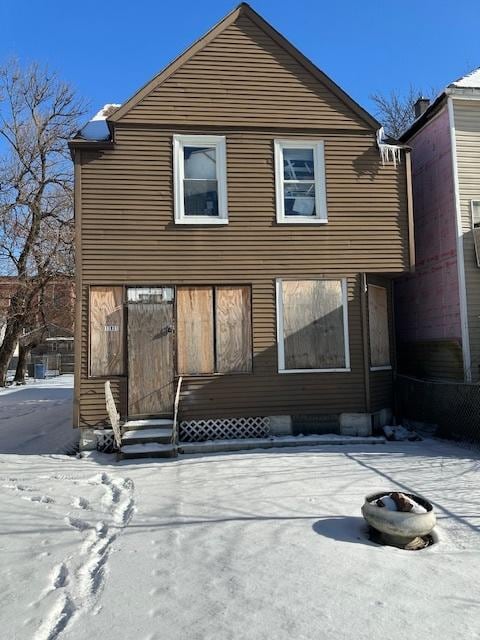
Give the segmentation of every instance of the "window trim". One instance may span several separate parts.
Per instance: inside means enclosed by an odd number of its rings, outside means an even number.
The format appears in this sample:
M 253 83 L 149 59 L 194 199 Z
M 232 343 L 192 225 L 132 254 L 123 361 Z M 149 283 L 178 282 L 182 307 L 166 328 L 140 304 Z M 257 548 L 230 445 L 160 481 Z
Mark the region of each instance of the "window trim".
M 349 336 L 348 315 L 348 283 L 347 278 L 299 278 L 276 278 L 276 285 L 277 347 L 277 352 L 278 374 L 305 373 L 340 373 L 351 372 Z M 345 361 L 345 368 L 340 368 L 299 369 L 285 369 L 284 336 L 283 301 L 283 294 L 282 283 L 285 281 L 297 281 L 300 280 L 306 280 L 323 281 L 332 280 L 341 282 L 342 294 L 343 317 L 344 333 Z
M 174 216 L 175 224 L 200 225 L 219 225 L 228 224 L 227 170 L 226 165 L 226 136 L 185 135 L 181 134 L 173 134 L 173 160 Z M 184 147 L 192 145 L 213 146 L 216 150 L 216 162 L 219 216 L 197 216 L 185 215 L 184 198 Z
M 326 185 L 324 151 L 324 140 L 294 140 L 274 139 L 275 166 L 276 217 L 278 224 L 324 224 L 328 223 L 328 217 L 326 195 Z M 289 148 L 300 148 L 313 149 L 314 161 L 315 189 L 315 207 L 316 211 L 315 216 L 291 216 L 285 215 L 284 191 L 283 150 Z

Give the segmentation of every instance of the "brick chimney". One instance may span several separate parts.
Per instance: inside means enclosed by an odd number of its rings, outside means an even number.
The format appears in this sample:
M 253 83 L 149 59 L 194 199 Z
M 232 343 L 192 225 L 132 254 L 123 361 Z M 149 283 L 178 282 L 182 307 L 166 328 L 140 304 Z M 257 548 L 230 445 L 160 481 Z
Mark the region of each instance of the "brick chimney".
M 414 109 L 415 117 L 416 119 L 422 115 L 427 109 L 430 104 L 430 99 L 423 97 L 419 97 L 421 98 L 418 98 L 414 105 Z

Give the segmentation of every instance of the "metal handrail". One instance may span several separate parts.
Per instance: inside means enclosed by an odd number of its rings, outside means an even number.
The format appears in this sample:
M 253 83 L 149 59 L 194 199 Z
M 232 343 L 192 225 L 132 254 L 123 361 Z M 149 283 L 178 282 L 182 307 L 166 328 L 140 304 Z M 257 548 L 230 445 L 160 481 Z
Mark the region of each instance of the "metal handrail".
M 178 417 L 178 413 L 180 398 L 180 392 L 183 378 L 181 375 L 178 379 L 174 405 L 173 427 L 172 430 L 172 445 L 176 445 L 178 442 L 178 431 L 177 427 Z

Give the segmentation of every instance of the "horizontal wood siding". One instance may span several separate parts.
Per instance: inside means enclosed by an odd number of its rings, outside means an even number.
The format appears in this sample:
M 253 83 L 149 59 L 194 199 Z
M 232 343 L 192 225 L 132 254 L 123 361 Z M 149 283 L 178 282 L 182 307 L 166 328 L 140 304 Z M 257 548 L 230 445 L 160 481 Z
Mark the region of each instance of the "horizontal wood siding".
M 480 380 L 480 269 L 477 265 L 472 228 L 471 209 L 470 200 L 480 200 L 480 101 L 474 101 L 454 100 L 454 114 L 456 138 L 459 191 L 464 244 L 465 277 L 466 283 L 468 321 L 470 342 L 472 379 L 475 382 Z
M 84 279 L 112 284 L 126 280 L 143 283 L 146 275 L 154 282 L 181 274 L 183 279 L 215 278 L 220 273 L 226 276 L 241 272 L 247 279 L 278 276 L 282 269 L 292 276 L 305 268 L 338 272 L 376 271 L 403 272 L 407 264 L 407 230 L 404 164 L 397 168 L 390 164 L 382 167 L 373 135 L 346 135 L 322 133 L 282 133 L 283 138 L 306 139 L 314 137 L 325 140 L 328 225 L 276 224 L 273 157 L 273 141 L 276 133 L 215 131 L 226 135 L 229 224 L 221 227 L 176 225 L 173 221 L 172 168 L 172 131 L 120 128 L 117 132 L 115 149 L 84 154 L 82 182 L 82 258 Z
M 227 123 L 231 126 L 288 126 L 351 129 L 365 129 L 369 126 L 343 102 L 315 79 L 309 71 L 292 57 L 247 16 L 242 16 L 192 57 L 156 89 L 130 110 L 121 121 L 128 123 L 163 123 L 215 125 Z
M 183 418 L 286 414 L 329 414 L 365 410 L 365 395 L 360 304 L 360 272 L 400 273 L 408 269 L 407 216 L 404 160 L 399 167 L 381 164 L 373 129 L 247 17 L 243 15 L 115 123 L 114 147 L 100 151 L 82 151 L 81 190 L 81 277 L 84 285 L 239 285 L 252 286 L 253 373 L 184 378 L 180 410 Z M 348 278 L 351 373 L 277 374 L 275 278 L 307 279 L 329 277 Z M 174 225 L 173 209 L 172 139 L 174 133 L 222 135 L 226 137 L 229 225 L 206 226 Z M 275 206 L 274 139 L 324 140 L 326 173 L 328 224 L 277 224 Z M 88 318 L 82 307 L 81 424 L 98 424 L 106 417 L 102 380 L 88 380 L 86 366 Z M 111 385 L 123 415 L 126 409 L 126 378 L 114 378 Z
M 221 227 L 175 226 L 173 220 L 172 169 L 172 131 L 124 127 L 117 130 L 114 150 L 84 153 L 82 175 L 82 276 L 84 284 L 251 284 L 254 352 L 253 374 L 184 380 L 181 406 L 182 416 L 220 416 L 269 413 L 330 413 L 365 410 L 362 361 L 360 307 L 352 289 L 361 271 L 401 273 L 408 267 L 406 202 L 404 166 L 382 165 L 372 135 L 282 132 L 282 138 L 325 139 L 328 225 L 276 225 L 273 159 L 274 132 L 216 131 L 226 135 L 229 224 Z M 348 277 L 350 289 L 350 323 L 351 373 L 277 374 L 274 278 L 306 278 L 326 276 Z M 84 420 L 95 424 L 105 418 L 103 387 L 96 382 L 82 379 L 81 415 Z M 122 413 L 126 405 L 125 380 L 112 381 L 113 392 L 122 397 Z

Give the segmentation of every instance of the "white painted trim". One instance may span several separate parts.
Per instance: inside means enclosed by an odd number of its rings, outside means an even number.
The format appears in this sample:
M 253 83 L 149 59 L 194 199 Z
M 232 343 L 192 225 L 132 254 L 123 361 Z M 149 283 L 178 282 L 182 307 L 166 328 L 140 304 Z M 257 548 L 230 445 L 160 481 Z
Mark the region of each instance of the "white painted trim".
M 282 283 L 285 281 L 294 281 L 297 279 L 291 278 L 286 279 L 276 278 L 276 299 L 277 339 L 278 373 L 323 373 L 350 372 L 350 351 L 349 338 L 348 315 L 348 285 L 347 278 L 302 278 L 313 280 L 335 280 L 341 282 L 342 294 L 343 318 L 345 357 L 345 368 L 298 369 L 290 370 L 285 369 L 284 336 Z
M 324 140 L 290 140 L 274 139 L 275 184 L 276 202 L 276 215 L 277 223 L 282 224 L 324 224 L 328 223 L 328 217 L 326 197 L 326 185 L 324 151 Z M 286 216 L 284 202 L 284 183 L 283 150 L 286 148 L 300 148 L 313 149 L 314 155 L 315 208 L 316 212 L 315 216 Z
M 226 154 L 226 136 L 186 135 L 176 133 L 173 137 L 173 164 L 174 196 L 174 214 L 175 224 L 198 225 L 216 225 L 228 224 L 228 208 Z M 185 145 L 197 145 L 214 146 L 216 150 L 216 168 L 218 192 L 218 200 L 219 216 L 186 216 L 184 210 L 184 155 L 183 150 Z
M 456 100 L 471 101 L 480 100 L 480 89 L 473 87 L 446 87 L 445 92 L 449 100 L 452 96 Z
M 229 221 L 225 218 L 202 216 L 188 216 L 184 218 L 175 219 L 175 224 L 184 225 L 228 225 Z
M 457 233 L 456 243 L 457 253 L 457 265 L 459 292 L 460 313 L 461 327 L 464 376 L 466 382 L 471 382 L 472 377 L 471 366 L 471 360 L 468 318 L 464 254 L 463 239 L 463 230 L 461 214 L 460 194 L 458 172 L 456 138 L 453 101 L 451 97 L 447 97 L 447 103 L 449 119 L 452 163 L 452 167 L 454 183 L 456 229 Z
M 351 372 L 351 368 L 337 368 L 333 369 L 302 369 L 288 370 L 284 369 L 282 370 L 278 370 L 278 374 L 294 374 L 301 373 L 299 374 L 310 373 L 328 373 Z

